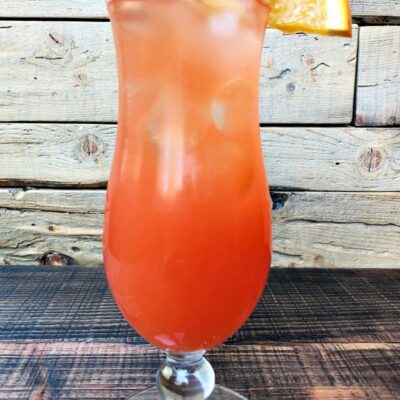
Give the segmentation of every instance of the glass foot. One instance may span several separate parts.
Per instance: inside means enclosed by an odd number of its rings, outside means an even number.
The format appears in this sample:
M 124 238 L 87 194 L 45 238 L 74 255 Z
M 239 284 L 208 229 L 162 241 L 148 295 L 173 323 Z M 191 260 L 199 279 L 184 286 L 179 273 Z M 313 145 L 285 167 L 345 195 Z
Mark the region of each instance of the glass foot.
M 211 395 L 206 399 L 208 400 L 247 400 L 246 398 L 226 388 L 216 385 L 214 390 Z M 129 398 L 128 400 L 184 400 L 184 397 L 179 397 L 162 399 L 156 387 L 149 389 L 139 393 Z M 206 400 L 200 397 L 199 396 L 197 400 Z

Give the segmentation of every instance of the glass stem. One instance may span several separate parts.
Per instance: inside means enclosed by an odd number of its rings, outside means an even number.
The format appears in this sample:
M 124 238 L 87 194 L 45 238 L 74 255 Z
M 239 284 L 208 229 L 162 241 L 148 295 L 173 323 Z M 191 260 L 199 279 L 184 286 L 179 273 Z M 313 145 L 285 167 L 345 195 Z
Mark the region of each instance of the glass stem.
M 212 394 L 215 384 L 215 375 L 210 363 L 203 357 L 206 351 L 197 351 L 199 352 L 175 353 L 167 353 L 166 359 L 159 369 L 157 376 L 157 386 L 162 399 L 175 400 L 201 400 L 206 399 Z

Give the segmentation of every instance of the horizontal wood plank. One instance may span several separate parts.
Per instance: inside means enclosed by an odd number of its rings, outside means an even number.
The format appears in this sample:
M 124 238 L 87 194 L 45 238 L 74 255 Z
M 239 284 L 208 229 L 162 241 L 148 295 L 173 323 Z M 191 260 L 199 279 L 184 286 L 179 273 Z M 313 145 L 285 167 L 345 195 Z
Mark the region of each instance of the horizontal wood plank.
M 39 121 L 45 120 L 62 121 L 111 121 L 116 119 L 117 89 L 115 60 L 110 24 L 106 23 L 23 21 L 0 21 L 0 120 Z
M 350 0 L 353 17 L 363 17 L 367 16 L 376 17 L 400 17 L 400 0 L 377 0 L 373 1 L 369 0 Z
M 398 215 L 398 207 L 400 200 L 400 194 L 396 193 L 289 193 L 275 193 L 273 194 L 274 202 L 274 266 L 295 267 L 305 267 L 360 268 L 364 267 L 395 268 L 400 256 L 400 221 Z M 42 190 L 0 189 L 0 263 L 15 264 L 31 264 L 46 263 L 46 253 L 53 252 L 67 256 L 59 262 L 76 263 L 84 265 L 102 265 L 101 241 L 103 218 L 104 191 L 54 190 Z
M 207 355 L 216 371 L 217 382 L 238 391 L 250 400 L 323 400 L 331 399 L 352 400 L 397 400 L 399 391 L 400 345 L 399 327 L 400 315 L 400 270 L 347 270 L 335 271 L 324 269 L 272 269 L 268 287 L 251 318 L 228 343 L 213 350 Z M 124 398 L 154 384 L 155 374 L 163 358 L 162 352 L 145 343 L 128 325 L 118 310 L 108 289 L 103 270 L 98 268 L 68 267 L 0 267 L 0 399 L 63 399 L 74 400 Z
M 358 27 L 353 25 L 353 39 L 345 39 L 302 34 L 288 35 L 275 30 L 267 31 L 262 57 L 260 87 L 260 114 L 262 123 L 277 124 L 350 124 L 353 118 L 353 111 L 355 76 L 355 71 L 357 60 L 357 47 Z
M 20 17 L 61 18 L 107 18 L 106 4 L 106 0 L 87 0 L 83 1 L 77 0 L 26 0 L 22 1 L 8 0 L 2 0 L 0 4 L 0 15 L 7 18 Z M 379 0 L 375 1 L 355 0 L 351 0 L 352 13 L 355 17 L 362 16 L 400 16 L 400 2 L 397 0 Z
M 400 129 L 396 128 L 385 129 L 371 128 L 299 128 L 263 128 L 261 136 L 265 163 L 268 172 L 270 185 L 275 188 L 297 190 L 334 191 L 400 191 Z M 105 187 L 114 150 L 116 125 L 70 124 L 0 124 L 0 186 L 19 186 L 23 185 L 41 187 L 51 186 Z
M 117 88 L 115 58 L 110 26 L 108 22 L 16 21 L 0 21 L 0 121 L 85 121 L 112 122 L 117 120 Z M 286 35 L 274 30 L 269 30 L 263 56 L 261 75 L 261 123 L 306 123 L 347 124 L 352 120 L 358 27 L 354 26 L 353 39 L 333 38 L 318 38 L 313 35 Z
M 358 67 L 357 90 L 356 119 L 356 125 L 361 126 L 400 125 L 400 76 L 399 72 L 400 68 L 400 26 L 367 26 L 360 28 L 359 62 Z
M 228 341 L 229 345 L 308 343 L 400 343 L 400 271 L 359 270 L 283 269 L 272 269 L 266 290 L 253 314 L 243 327 Z M 129 326 L 118 310 L 108 289 L 103 270 L 99 268 L 81 267 L 1 267 L 0 272 L 1 295 L 0 300 L 0 342 L 15 343 L 70 341 L 82 342 L 144 344 L 144 340 Z
M 90 187 L 96 186 L 105 187 L 112 159 L 114 148 L 116 125 L 93 125 L 89 124 L 81 125 L 59 124 L 0 124 L 0 184 L 8 186 L 12 185 L 31 184 L 38 186 L 71 186 L 76 185 Z
M 210 352 L 209 358 L 215 369 L 218 382 L 237 391 L 251 400 L 320 400 L 324 399 L 359 400 L 398 400 L 399 381 L 397 372 L 400 361 L 400 344 L 329 344 L 311 345 L 284 345 L 224 346 Z M 160 352 L 149 346 L 134 346 L 123 344 L 73 343 L 60 343 L 0 344 L 0 399 L 66 399 L 71 400 L 125 398 L 154 384 L 155 373 L 162 360 Z
M 262 130 L 262 142 L 265 162 L 271 186 L 304 190 L 355 191 L 400 191 L 400 129 L 393 128 L 389 129 L 331 128 L 316 128 L 267 128 Z
M 2 0 L 0 4 L 0 15 L 4 17 L 13 18 L 23 17 L 42 18 L 91 18 L 95 19 L 102 18 L 108 18 L 106 6 L 106 0 L 28 0 L 21 1 L 9 0 Z
M 316 267 L 335 268 L 346 267 L 353 268 L 374 267 L 378 268 L 383 267 L 389 268 L 394 267 L 400 256 L 400 225 L 395 216 L 400 203 L 399 193 L 376 195 L 348 193 L 344 194 L 336 193 L 298 193 L 290 195 L 284 207 L 274 214 L 274 265 L 290 267 Z
M 46 263 L 46 253 L 58 252 L 69 257 L 65 258 L 72 263 L 102 265 L 102 238 L 103 216 L 101 204 L 104 204 L 105 195 L 104 191 L 86 191 L 80 193 L 76 191 L 43 191 L 1 190 L 2 204 L 0 211 L 0 264 L 19 263 L 35 264 Z

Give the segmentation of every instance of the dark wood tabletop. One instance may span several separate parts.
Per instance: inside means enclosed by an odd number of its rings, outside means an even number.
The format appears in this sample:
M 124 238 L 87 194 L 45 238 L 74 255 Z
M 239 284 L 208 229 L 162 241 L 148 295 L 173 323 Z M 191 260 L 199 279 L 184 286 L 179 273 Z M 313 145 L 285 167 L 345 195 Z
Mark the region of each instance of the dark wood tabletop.
M 208 356 L 215 369 L 218 382 L 239 392 L 250 399 L 301 400 L 400 399 L 400 270 L 322 270 L 276 269 L 271 272 L 268 288 L 252 316 L 239 332 L 224 345 L 211 351 Z M 119 312 L 108 290 L 102 269 L 77 267 L 10 267 L 0 267 L 0 399 L 80 399 L 122 399 L 154 384 L 154 376 L 163 357 L 162 353 L 144 342 L 129 326 Z

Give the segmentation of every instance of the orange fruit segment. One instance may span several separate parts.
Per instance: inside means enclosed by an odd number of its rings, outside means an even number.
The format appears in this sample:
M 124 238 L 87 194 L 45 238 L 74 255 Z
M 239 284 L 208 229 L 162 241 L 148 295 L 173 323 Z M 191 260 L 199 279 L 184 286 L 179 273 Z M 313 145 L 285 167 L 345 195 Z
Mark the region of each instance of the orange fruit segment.
M 348 0 L 259 0 L 270 8 L 268 26 L 289 33 L 301 32 L 325 35 L 351 37 L 352 32 L 351 19 L 351 13 Z

